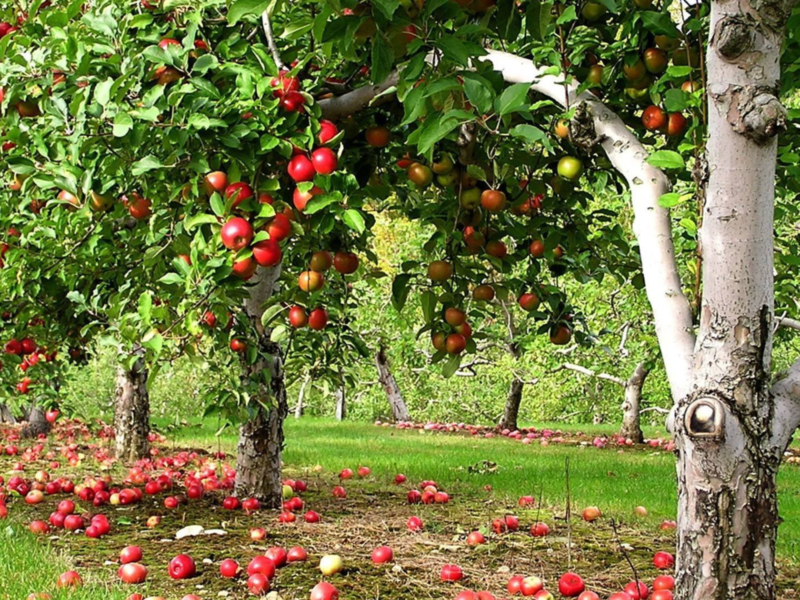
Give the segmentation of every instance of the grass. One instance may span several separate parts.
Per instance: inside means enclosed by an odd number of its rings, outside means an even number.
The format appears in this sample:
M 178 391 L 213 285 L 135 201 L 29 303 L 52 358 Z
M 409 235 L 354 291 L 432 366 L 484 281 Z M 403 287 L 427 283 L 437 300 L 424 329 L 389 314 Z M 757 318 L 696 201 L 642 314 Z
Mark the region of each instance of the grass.
M 492 496 L 515 502 L 520 495 L 532 495 L 546 504 L 564 509 L 566 497 L 565 463 L 569 460 L 570 490 L 573 504 L 579 508 L 597 504 L 605 514 L 623 522 L 631 520 L 635 506 L 645 506 L 650 514 L 643 522 L 654 528 L 664 520 L 676 518 L 677 498 L 674 456 L 663 451 L 580 448 L 574 445 L 526 446 L 503 438 L 477 439 L 468 436 L 397 430 L 363 423 L 337 422 L 327 419 L 304 418 L 287 420 L 285 463 L 298 468 L 321 466 L 327 471 L 337 473 L 343 468 L 367 465 L 377 474 L 386 478 L 402 471 L 412 483 L 431 478 L 445 485 L 455 493 L 463 495 L 486 495 L 485 486 L 493 486 Z M 785 464 L 779 474 L 780 509 L 784 520 L 779 531 L 778 554 L 781 559 L 800 565 L 800 467 Z M 220 437 L 214 436 L 216 428 L 197 424 L 168 434 L 176 445 L 196 445 L 235 452 L 236 432 L 228 428 Z M 573 433 L 580 431 L 592 435 L 614 432 L 613 426 L 575 426 L 551 424 L 552 428 Z M 649 437 L 663 436 L 665 432 L 650 427 L 645 433 Z M 480 469 L 482 461 L 496 463 L 496 470 Z
M 74 568 L 73 560 L 28 532 L 26 528 L 18 523 L 9 525 L 5 525 L 0 532 L 0 598 L 6 600 L 24 600 L 32 593 L 48 592 L 53 600 L 104 600 L 125 598 L 127 594 L 112 586 L 107 581 L 93 573 L 82 573 L 85 585 L 74 590 L 55 588 L 54 583 L 63 572 Z
M 325 553 L 339 553 L 346 557 L 347 573 L 333 578 L 344 598 L 453 598 L 459 589 L 438 582 L 438 570 L 449 561 L 463 566 L 469 588 L 489 589 L 500 597 L 510 573 L 544 575 L 551 583 L 571 563 L 601 595 L 609 595 L 632 577 L 619 543 L 629 544 L 629 555 L 643 578 L 651 580 L 656 574 L 650 562 L 654 551 L 674 549 L 675 535 L 659 531 L 661 521 L 675 518 L 676 497 L 674 456 L 662 451 L 582 448 L 574 445 L 525 445 L 504 439 L 479 439 L 468 436 L 402 431 L 365 424 L 306 418 L 287 422 L 287 445 L 284 457 L 287 476 L 304 478 L 309 484 L 306 504 L 323 515 L 322 524 L 279 525 L 275 514 L 264 510 L 251 516 L 220 510 L 220 496 L 210 495 L 173 512 L 163 509 L 163 496 L 147 497 L 137 507 L 110 507 L 102 510 L 111 516 L 115 533 L 100 540 L 60 533 L 46 540 L 32 538 L 24 526 L 32 518 L 45 519 L 59 498 L 48 498 L 43 506 L 31 507 L 12 499 L 9 540 L 0 527 L 0 599 L 24 599 L 31 591 L 49 592 L 54 599 L 87 600 L 121 600 L 133 591 L 177 600 L 190 592 L 210 599 L 226 593 L 229 600 L 247 598 L 242 581 L 222 580 L 217 571 L 219 560 L 233 556 L 243 565 L 270 546 L 305 546 L 312 558 L 306 565 L 293 565 L 281 570 L 276 584 L 284 600 L 308 598 L 308 591 L 319 578 L 315 560 Z M 779 483 L 782 517 L 778 553 L 782 597 L 790 598 L 800 564 L 800 468 L 788 464 L 782 469 Z M 235 452 L 236 432 L 229 428 L 217 437 L 215 423 L 192 423 L 173 430 L 163 421 L 157 425 L 168 434 L 167 448 Z M 143 546 L 149 582 L 135 589 L 115 587 L 116 559 L 121 547 L 133 543 Z M 409 485 L 398 487 L 390 482 L 401 471 L 414 486 L 423 479 L 435 479 L 453 498 L 449 505 L 408 507 L 403 498 Z M 489 537 L 490 543 L 475 549 L 464 546 L 464 535 L 475 528 L 485 530 L 492 519 L 510 513 L 519 515 L 522 526 L 520 533 Z M 179 552 L 187 552 L 197 560 L 200 574 L 188 582 L 175 582 L 166 577 L 166 562 Z M 373 471 L 369 478 L 345 482 L 349 498 L 337 501 L 329 493 L 341 468 L 368 465 Z M 599 505 L 605 518 L 589 525 L 573 517 L 569 528 L 565 520 L 567 463 L 573 516 L 588 505 Z M 168 541 L 185 524 L 224 528 L 229 535 Z M 59 592 L 52 583 L 68 568 L 76 568 L 90 584 L 72 593 Z M 396 550 L 396 569 L 372 567 L 368 559 L 371 549 L 386 542 Z M 553 530 L 548 538 L 533 539 L 525 531 L 538 519 L 547 522 Z M 427 525 L 424 535 L 406 532 L 405 520 L 417 513 Z M 267 528 L 270 536 L 263 545 L 250 541 L 247 531 L 254 526 Z M 538 501 L 535 509 L 520 509 L 515 505 L 520 495 L 533 495 Z M 162 524 L 154 531 L 143 526 L 149 515 L 162 515 Z M 71 475 L 95 474 L 90 460 Z M 650 511 L 646 518 L 634 516 L 633 509 L 641 504 Z M 9 459 L 0 457 L 0 475 L 9 468 Z M 611 428 L 581 428 L 593 435 Z M 570 532 L 574 544 L 567 552 Z

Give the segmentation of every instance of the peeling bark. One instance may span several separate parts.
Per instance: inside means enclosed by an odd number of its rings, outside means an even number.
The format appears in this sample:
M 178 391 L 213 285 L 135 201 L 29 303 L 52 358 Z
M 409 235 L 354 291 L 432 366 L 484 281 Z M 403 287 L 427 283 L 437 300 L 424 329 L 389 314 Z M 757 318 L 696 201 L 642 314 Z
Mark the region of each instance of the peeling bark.
M 503 416 L 498 426 L 502 429 L 516 430 L 518 427 L 518 415 L 523 395 L 524 383 L 520 378 L 514 375 L 506 400 Z
M 640 423 L 640 411 L 641 407 L 642 391 L 648 372 L 643 363 L 639 363 L 630 378 L 625 382 L 624 391 L 624 400 L 622 405 L 623 417 L 622 425 L 620 431 L 620 436 L 632 440 L 636 443 L 643 443 L 644 437 Z
M 375 358 L 379 381 L 387 395 L 395 422 L 406 422 L 411 420 L 410 415 L 398 385 L 394 376 L 391 371 L 389 363 L 385 353 L 385 347 L 381 344 Z
M 148 373 L 143 361 L 140 357 L 130 370 L 120 365 L 117 369 L 117 374 L 115 394 L 115 415 L 114 419 L 115 439 L 115 454 L 118 460 L 124 463 L 132 463 L 142 458 L 149 456 L 149 445 L 148 436 L 150 431 L 149 420 L 149 396 L 147 388 Z
M 242 378 L 248 388 L 256 388 L 255 397 L 251 399 L 251 419 L 241 426 L 237 451 L 236 476 L 234 492 L 237 497 L 256 497 L 265 507 L 280 508 L 282 500 L 281 458 L 284 440 L 283 424 L 288 412 L 282 357 L 279 345 L 270 341 L 270 332 L 264 328 L 261 322 L 265 304 L 275 291 L 280 274 L 280 265 L 270 268 L 259 268 L 244 304 L 244 312 L 258 336 L 259 357 L 254 364 L 249 364 L 242 358 Z

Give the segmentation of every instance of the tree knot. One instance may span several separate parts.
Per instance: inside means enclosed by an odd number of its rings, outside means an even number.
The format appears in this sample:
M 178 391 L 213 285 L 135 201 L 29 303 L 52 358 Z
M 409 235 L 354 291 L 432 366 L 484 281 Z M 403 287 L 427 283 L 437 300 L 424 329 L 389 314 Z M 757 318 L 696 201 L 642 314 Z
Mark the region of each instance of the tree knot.
M 773 138 L 785 130 L 787 125 L 787 112 L 775 94 L 772 88 L 760 86 L 737 86 L 730 88 L 724 95 L 729 95 L 728 121 L 734 130 L 760 145 L 766 144 Z
M 726 16 L 717 25 L 715 29 L 714 39 L 712 43 L 720 55 L 729 60 L 733 60 L 748 52 L 752 51 L 754 47 L 756 36 L 755 28 L 753 24 L 745 21 L 745 19 L 739 16 Z
M 590 150 L 597 144 L 603 142 L 605 137 L 597 135 L 594 122 L 594 117 L 587 102 L 583 101 L 575 107 L 574 114 L 569 124 L 570 140 L 577 146 Z

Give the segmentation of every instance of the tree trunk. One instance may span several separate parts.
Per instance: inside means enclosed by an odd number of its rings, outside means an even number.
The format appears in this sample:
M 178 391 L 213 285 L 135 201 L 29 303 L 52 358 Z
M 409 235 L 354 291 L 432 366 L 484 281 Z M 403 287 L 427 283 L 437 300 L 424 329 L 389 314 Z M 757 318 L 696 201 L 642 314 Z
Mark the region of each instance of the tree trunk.
M 36 437 L 40 434 L 48 434 L 52 428 L 52 425 L 46 420 L 44 412 L 37 405 L 32 405 L 28 411 L 25 420 L 28 422 L 22 427 L 21 436 L 29 438 Z
M 385 353 L 385 347 L 381 344 L 375 358 L 379 382 L 383 387 L 387 395 L 395 422 L 406 422 L 412 420 L 398 385 L 391 371 L 389 363 Z
M 346 419 L 347 415 L 347 405 L 346 392 L 344 382 L 341 382 L 335 393 L 335 419 L 338 421 L 342 421 Z
M 7 404 L 3 403 L 4 404 L 0 404 L 0 423 L 16 424 L 17 420 L 13 413 L 9 408 Z
M 124 463 L 130 463 L 149 456 L 149 396 L 147 388 L 148 373 L 143 359 L 139 358 L 130 370 L 120 365 L 117 369 L 117 374 L 115 396 L 115 416 L 114 420 L 115 436 L 115 454 L 118 460 Z
M 524 382 L 516 376 L 514 376 L 506 401 L 503 416 L 498 426 L 503 429 L 516 430 L 518 427 L 518 414 L 522 399 L 524 387 Z
M 773 212 L 778 133 L 785 127 L 785 113 L 774 95 L 779 87 L 781 45 L 791 2 L 731 2 L 716 0 L 711 2 L 711 42 L 707 52 L 709 137 L 707 147 L 708 181 L 701 233 L 703 260 L 703 295 L 691 393 L 677 401 L 674 424 L 678 458 L 679 493 L 677 578 L 677 600 L 773 600 L 775 596 L 775 543 L 778 522 L 776 488 L 776 476 L 783 449 L 772 442 L 776 408 L 770 387 L 774 300 L 773 277 Z
M 304 402 L 306 389 L 311 380 L 311 376 L 309 371 L 305 376 L 302 384 L 298 394 L 298 398 L 297 403 L 294 410 L 294 417 L 297 419 L 301 418 L 304 414 L 305 404 Z
M 237 451 L 235 495 L 239 497 L 257 497 L 265 507 L 280 508 L 282 500 L 281 458 L 284 440 L 283 423 L 288 411 L 283 368 L 283 359 L 279 345 L 270 341 L 270 331 L 265 329 L 261 322 L 265 304 L 275 290 L 280 274 L 280 266 L 267 269 L 259 268 L 248 298 L 244 304 L 244 310 L 257 334 L 258 356 L 252 365 L 242 357 L 242 372 L 243 386 L 256 396 L 251 401 L 251 419 L 241 426 Z
M 624 401 L 622 405 L 623 419 L 619 435 L 624 438 L 633 440 L 636 443 L 643 443 L 644 437 L 640 424 L 640 414 L 642 391 L 648 372 L 643 363 L 639 363 L 630 378 L 625 382 L 624 393 Z

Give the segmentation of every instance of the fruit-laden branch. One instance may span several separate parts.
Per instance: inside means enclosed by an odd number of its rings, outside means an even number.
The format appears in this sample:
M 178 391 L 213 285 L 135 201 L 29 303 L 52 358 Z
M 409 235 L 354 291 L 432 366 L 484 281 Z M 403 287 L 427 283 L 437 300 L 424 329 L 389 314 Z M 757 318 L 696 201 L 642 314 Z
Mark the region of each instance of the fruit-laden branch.
M 772 387 L 771 391 L 775 399 L 775 410 L 773 422 L 772 441 L 772 446 L 784 450 L 791 441 L 794 433 L 800 425 L 800 358 L 782 375 Z
M 318 103 L 322 111 L 323 117 L 330 120 L 339 120 L 368 108 L 376 97 L 387 92 L 397 85 L 399 78 L 397 71 L 393 71 L 385 81 L 380 84 L 364 86 L 340 96 L 322 100 Z
M 676 401 L 688 395 L 692 381 L 691 372 L 695 341 L 691 308 L 683 292 L 676 262 L 669 212 L 659 204 L 660 197 L 669 191 L 669 181 L 664 173 L 646 162 L 649 153 L 620 118 L 589 92 L 578 93 L 579 82 L 573 81 L 566 85 L 558 77 L 547 75 L 531 61 L 508 53 L 490 50 L 481 59 L 489 62 L 510 83 L 531 83 L 531 89 L 548 97 L 564 107 L 583 105 L 591 116 L 595 134 L 613 165 L 626 179 L 630 187 L 635 217 L 634 230 L 639 243 L 648 297 L 654 314 L 656 329 L 673 396 Z M 325 118 L 336 119 L 350 115 L 369 106 L 372 99 L 393 87 L 399 81 L 396 71 L 381 85 L 363 87 L 338 97 L 319 102 Z
M 681 282 L 676 263 L 669 212 L 659 204 L 659 198 L 669 190 L 669 181 L 664 173 L 646 162 L 648 152 L 620 118 L 589 92 L 577 93 L 579 83 L 575 81 L 565 85 L 560 78 L 545 74 L 531 61 L 505 52 L 489 51 L 482 59 L 488 61 L 509 83 L 531 83 L 531 89 L 548 97 L 563 106 L 584 105 L 593 119 L 595 134 L 613 165 L 626 179 L 630 186 L 635 217 L 634 230 L 639 243 L 647 292 L 654 314 L 656 329 L 674 400 L 687 396 L 691 387 L 691 372 L 695 338 L 692 330 L 693 324 L 690 306 L 682 291 Z

